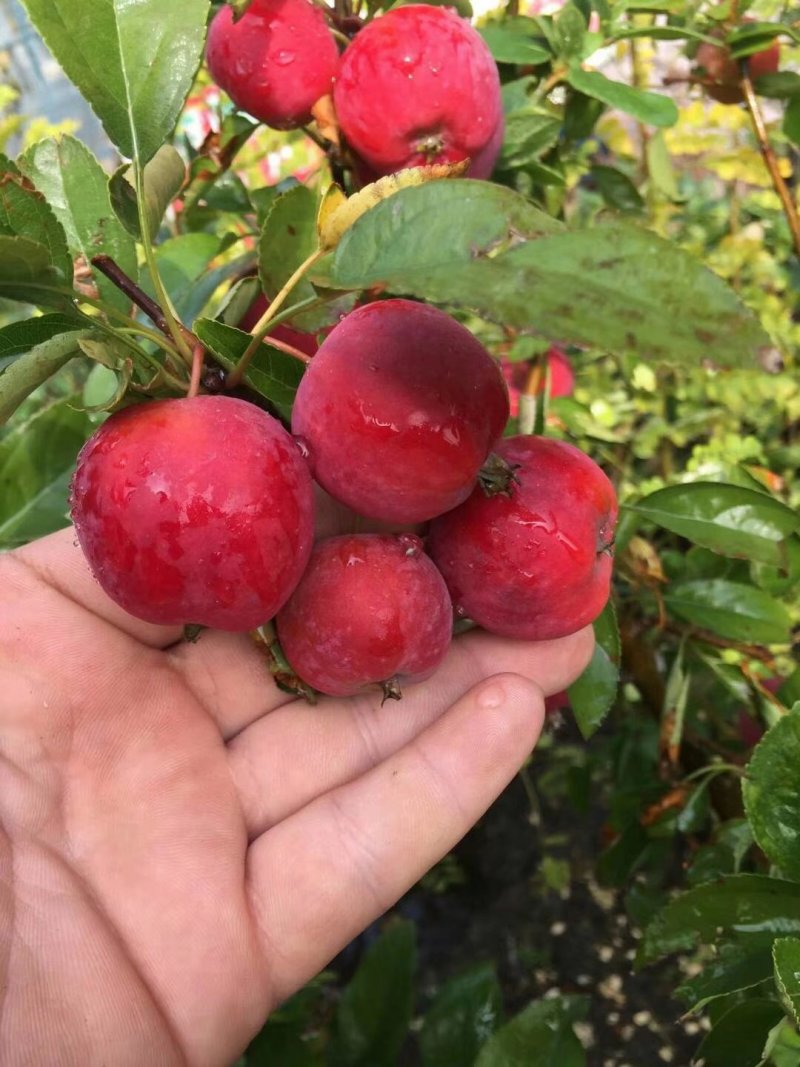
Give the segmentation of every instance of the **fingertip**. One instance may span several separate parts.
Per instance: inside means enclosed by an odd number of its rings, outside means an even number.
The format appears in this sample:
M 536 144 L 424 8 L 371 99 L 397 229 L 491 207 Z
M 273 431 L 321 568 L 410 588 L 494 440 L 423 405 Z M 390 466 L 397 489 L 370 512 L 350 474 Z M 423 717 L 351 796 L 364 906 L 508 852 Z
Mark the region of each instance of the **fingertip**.
M 522 753 L 522 759 L 537 741 L 544 721 L 544 693 L 538 684 L 519 674 L 504 672 L 490 677 L 474 688 L 470 695 L 476 708 L 492 715 L 495 735 L 502 745 L 510 745 L 514 752 Z

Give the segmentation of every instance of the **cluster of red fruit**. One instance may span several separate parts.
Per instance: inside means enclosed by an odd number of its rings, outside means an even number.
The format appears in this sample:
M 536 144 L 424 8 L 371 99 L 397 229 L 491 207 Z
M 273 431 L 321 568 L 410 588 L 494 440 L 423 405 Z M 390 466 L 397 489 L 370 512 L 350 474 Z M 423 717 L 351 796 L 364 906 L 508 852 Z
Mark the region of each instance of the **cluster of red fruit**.
M 227 4 L 215 17 L 209 31 L 207 57 L 211 74 L 239 108 L 267 124 L 280 129 L 294 129 L 311 121 L 314 104 L 332 94 L 338 124 L 362 182 L 412 166 L 471 160 L 470 176 L 487 179 L 493 168 L 503 140 L 503 119 L 498 72 L 490 51 L 474 28 L 450 9 L 419 4 L 397 8 L 361 28 L 360 20 L 352 20 L 356 35 L 341 55 L 324 10 L 309 0 L 253 0 L 238 22 Z
M 441 661 L 450 643 L 454 612 L 497 634 L 534 640 L 562 637 L 593 621 L 608 599 L 616 499 L 610 482 L 596 464 L 571 444 L 539 436 L 502 437 L 509 415 L 508 393 L 499 365 L 469 331 L 442 311 L 409 300 L 390 299 L 362 306 L 342 320 L 321 344 L 301 382 L 293 409 L 292 434 L 258 406 L 226 395 L 138 403 L 113 415 L 84 446 L 72 485 L 72 512 L 79 540 L 95 575 L 111 597 L 133 615 L 161 624 L 198 624 L 235 631 L 253 629 L 273 618 L 285 657 L 301 679 L 326 694 L 349 695 L 367 684 L 428 677 Z M 348 534 L 314 542 L 315 502 L 312 478 L 357 516 L 418 532 Z

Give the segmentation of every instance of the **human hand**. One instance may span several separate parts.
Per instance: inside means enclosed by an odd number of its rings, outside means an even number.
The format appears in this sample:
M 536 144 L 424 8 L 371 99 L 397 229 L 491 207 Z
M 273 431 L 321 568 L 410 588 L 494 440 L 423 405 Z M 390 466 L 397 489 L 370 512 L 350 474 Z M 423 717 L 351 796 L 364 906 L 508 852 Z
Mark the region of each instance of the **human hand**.
M 458 638 L 436 676 L 381 707 L 379 693 L 309 706 L 277 690 L 248 637 L 207 631 L 194 646 L 180 641 L 180 630 L 141 623 L 116 607 L 93 580 L 69 529 L 0 558 L 0 1062 L 6 1065 L 224 1065 L 236 1058 L 276 1005 L 320 970 L 346 943 L 389 907 L 458 841 L 505 787 L 535 745 L 543 720 L 542 696 L 564 689 L 587 664 L 594 643 L 590 629 L 557 641 L 529 644 L 472 632 Z

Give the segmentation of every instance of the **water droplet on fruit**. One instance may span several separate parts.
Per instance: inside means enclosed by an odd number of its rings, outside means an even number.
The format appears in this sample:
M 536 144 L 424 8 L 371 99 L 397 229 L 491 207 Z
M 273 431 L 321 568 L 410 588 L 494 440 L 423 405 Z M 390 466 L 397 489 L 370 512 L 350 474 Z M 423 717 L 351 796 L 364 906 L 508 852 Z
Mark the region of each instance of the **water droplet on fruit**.
M 418 536 L 411 534 L 402 534 L 398 536 L 398 541 L 404 549 L 404 554 L 408 557 L 414 557 L 420 554 L 422 547 L 422 541 Z
M 280 50 L 275 57 L 275 61 L 277 65 L 285 67 L 293 63 L 296 57 L 294 52 L 287 50 Z
M 310 449 L 305 439 L 301 437 L 295 437 L 294 440 L 297 447 L 304 459 L 308 459 L 310 455 Z

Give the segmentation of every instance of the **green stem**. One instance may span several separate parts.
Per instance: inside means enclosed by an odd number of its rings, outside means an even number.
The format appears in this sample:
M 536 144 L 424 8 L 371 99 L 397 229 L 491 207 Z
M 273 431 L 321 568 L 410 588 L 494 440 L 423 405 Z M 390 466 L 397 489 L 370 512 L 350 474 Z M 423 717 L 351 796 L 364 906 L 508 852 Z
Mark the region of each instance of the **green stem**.
M 144 169 L 138 159 L 133 163 L 139 222 L 146 262 L 158 303 L 161 307 L 171 335 L 178 351 L 190 367 L 192 363 L 192 352 L 182 334 L 177 315 L 160 276 L 150 235 L 146 207 L 144 183 Z
M 271 302 L 265 313 L 256 325 L 252 332 L 252 339 L 234 368 L 227 377 L 226 384 L 228 389 L 236 388 L 241 382 L 253 357 L 262 341 L 266 337 L 273 325 L 278 312 L 293 289 L 312 266 L 322 258 L 325 253 L 323 249 L 318 248 L 300 264 Z
M 185 394 L 188 388 L 188 383 L 171 374 L 156 357 L 142 348 L 124 332 L 116 330 L 101 320 L 87 318 L 92 327 L 112 337 L 116 338 L 133 352 L 139 358 L 150 365 L 162 375 L 164 382 L 179 393 Z

